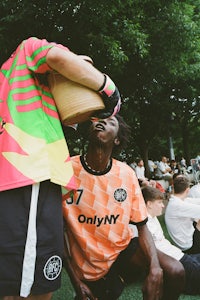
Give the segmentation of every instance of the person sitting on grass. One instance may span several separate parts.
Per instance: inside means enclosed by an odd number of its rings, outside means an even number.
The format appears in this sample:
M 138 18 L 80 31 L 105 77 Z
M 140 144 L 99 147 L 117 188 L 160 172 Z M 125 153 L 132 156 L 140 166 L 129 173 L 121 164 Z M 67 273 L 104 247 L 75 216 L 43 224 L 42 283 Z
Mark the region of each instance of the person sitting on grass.
M 77 295 L 76 299 L 88 299 L 109 300 L 118 299 L 124 287 L 124 277 L 127 270 L 131 268 L 132 272 L 137 268 L 147 273 L 142 290 L 144 299 L 149 300 L 176 300 L 181 293 L 184 282 L 184 269 L 180 262 L 156 250 L 152 237 L 146 225 L 147 219 L 147 210 L 136 175 L 130 166 L 113 158 L 115 151 L 123 149 L 128 139 L 129 128 L 120 116 L 117 115 L 106 119 L 93 121 L 88 128 L 88 146 L 85 155 L 72 157 L 72 162 L 78 189 L 73 195 L 63 193 L 63 212 L 66 223 L 67 234 L 65 264 Z M 139 233 L 137 237 L 133 236 L 129 223 L 136 224 Z
M 137 165 L 135 169 L 135 172 L 139 182 L 140 186 L 142 187 L 150 185 L 151 186 L 157 188 L 162 192 L 165 193 L 165 191 L 161 184 L 158 182 L 154 180 L 150 179 L 150 180 L 146 177 L 145 176 L 145 171 L 144 162 L 141 158 L 137 160 Z
M 186 284 L 185 282 L 184 292 L 185 294 L 196 295 L 200 295 L 200 287 L 199 283 L 200 273 L 200 254 L 185 254 L 177 247 L 171 244 L 171 242 L 165 238 L 163 230 L 159 221 L 157 217 L 162 215 L 162 213 L 164 206 L 163 202 L 164 198 L 163 194 L 158 190 L 154 188 L 150 187 L 143 187 L 142 192 L 146 205 L 148 213 L 148 220 L 147 224 L 148 228 L 151 233 L 157 249 L 171 257 L 181 262 L 185 270 Z
M 156 183 L 155 181 L 150 179 L 150 181 L 145 175 L 145 170 L 144 163 L 143 159 L 140 158 L 136 160 L 137 165 L 135 169 L 136 176 L 138 179 L 139 183 L 141 187 L 148 185 L 153 186 L 151 187 L 156 187 Z
M 166 208 L 165 215 L 165 220 L 168 232 L 171 238 L 176 245 L 186 253 L 191 254 L 200 253 L 200 206 L 197 200 L 195 205 L 195 199 L 188 199 L 188 194 L 190 190 L 190 181 L 186 176 L 181 174 L 175 177 L 173 183 L 174 194 L 170 196 L 168 204 Z

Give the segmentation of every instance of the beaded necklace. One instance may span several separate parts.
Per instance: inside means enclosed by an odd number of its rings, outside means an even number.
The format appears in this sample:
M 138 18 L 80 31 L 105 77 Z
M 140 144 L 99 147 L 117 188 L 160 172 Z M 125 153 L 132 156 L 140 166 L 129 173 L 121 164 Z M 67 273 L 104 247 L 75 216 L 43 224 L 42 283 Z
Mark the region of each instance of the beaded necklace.
M 85 165 L 89 171 L 91 171 L 93 173 L 98 174 L 105 173 L 110 169 L 111 165 L 111 159 L 109 159 L 108 163 L 105 169 L 102 171 L 92 169 L 88 163 L 87 162 L 86 157 L 86 153 L 83 157 L 83 162 L 84 160 Z

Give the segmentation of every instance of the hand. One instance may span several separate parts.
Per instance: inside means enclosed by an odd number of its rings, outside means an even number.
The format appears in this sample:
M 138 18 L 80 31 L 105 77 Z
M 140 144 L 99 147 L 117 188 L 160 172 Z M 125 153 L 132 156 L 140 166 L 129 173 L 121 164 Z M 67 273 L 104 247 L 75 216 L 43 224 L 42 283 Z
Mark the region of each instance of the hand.
M 79 281 L 79 283 L 76 287 L 75 289 L 76 293 L 76 295 L 75 300 L 97 300 L 96 296 L 95 298 L 91 291 L 86 284 L 81 281 Z
M 110 78 L 110 77 L 105 74 L 104 73 L 105 78 L 103 86 L 100 88 L 99 92 L 102 97 L 103 101 L 104 101 L 105 109 L 100 111 L 97 115 L 98 118 L 103 119 L 107 118 L 116 114 L 120 111 L 121 101 L 120 93 L 119 93 L 118 89 Z
M 152 268 L 146 279 L 142 290 L 143 292 L 143 299 L 146 300 L 158 300 L 162 299 L 163 291 L 163 270 L 160 268 Z

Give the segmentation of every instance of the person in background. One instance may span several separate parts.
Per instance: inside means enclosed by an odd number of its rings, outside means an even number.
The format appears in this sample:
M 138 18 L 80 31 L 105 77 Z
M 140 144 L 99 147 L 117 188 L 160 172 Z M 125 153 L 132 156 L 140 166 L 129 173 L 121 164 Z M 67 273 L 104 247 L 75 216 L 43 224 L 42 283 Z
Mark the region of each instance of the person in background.
M 186 170 L 187 168 L 187 164 L 185 159 L 182 155 L 180 162 L 180 167 Z
M 48 85 L 43 83 L 50 72 L 56 71 L 71 80 L 100 93 L 106 107 L 97 117 L 104 118 L 115 114 L 119 111 L 121 101 L 119 91 L 111 79 L 83 59 L 62 45 L 35 37 L 31 37 L 26 40 L 22 41 L 7 61 L 1 66 L 0 79 L 0 161 L 1 168 L 0 179 L 0 263 L 1 267 L 0 278 L 0 296 L 7 300 L 16 299 L 47 300 L 51 299 L 52 292 L 60 287 L 63 249 L 63 226 L 61 185 L 70 191 L 76 188 L 74 181 L 72 165 L 70 161 L 68 149 L 55 103 Z
M 161 160 L 158 164 L 156 171 L 156 176 L 157 176 L 161 179 L 163 179 L 167 181 L 171 184 L 172 180 L 171 168 L 170 167 L 167 162 L 167 158 L 166 156 L 162 156 Z
M 160 180 L 165 180 L 167 184 L 167 187 L 165 187 L 166 192 L 170 193 L 172 192 L 173 176 L 171 168 L 168 163 L 167 157 L 166 156 L 162 156 L 161 160 L 162 161 L 158 162 L 156 171 L 155 175 L 155 179 Z
M 134 160 L 128 165 L 134 170 L 135 170 L 135 169 L 137 165 L 137 164 Z
M 144 161 L 140 158 L 136 160 L 137 165 L 135 169 L 135 172 L 139 182 L 140 186 L 150 185 L 151 186 L 156 187 L 156 182 L 154 180 L 150 180 L 146 177 L 145 176 L 145 172 Z
M 153 160 L 149 159 L 148 162 L 148 166 L 150 174 L 150 178 L 153 179 L 155 178 L 155 172 L 157 168 L 157 166 Z
M 180 174 L 181 172 L 180 167 L 176 160 L 172 159 L 170 162 L 171 173 L 172 175 L 176 174 Z
M 161 184 L 158 182 L 152 179 L 147 179 L 149 178 L 145 177 L 145 172 L 144 163 L 142 159 L 138 159 L 137 161 L 137 165 L 135 169 L 135 172 L 138 179 L 139 183 L 141 187 L 150 185 L 151 186 L 157 188 L 162 192 L 165 193 L 165 191 Z
M 198 183 L 194 185 L 191 187 L 190 188 L 188 195 L 188 197 L 193 198 L 199 198 L 200 200 L 200 184 L 198 181 Z
M 88 146 L 85 154 L 72 157 L 72 161 L 78 188 L 74 194 L 63 193 L 63 212 L 66 223 L 67 240 L 66 245 L 66 267 L 69 273 L 77 295 L 76 299 L 92 299 L 96 297 L 100 300 L 118 299 L 124 287 L 124 279 L 129 269 L 132 273 L 138 268 L 147 274 L 142 288 L 144 300 L 156 300 L 160 299 L 173 300 L 178 299 L 179 292 L 174 289 L 174 278 L 178 278 L 181 282 L 184 277 L 184 270 L 180 263 L 172 259 L 170 264 L 161 263 L 151 236 L 146 226 L 147 218 L 146 208 L 138 181 L 133 170 L 128 165 L 113 158 L 117 151 L 123 150 L 128 140 L 129 127 L 118 114 L 106 119 L 91 123 L 88 129 Z M 132 230 L 129 226 L 130 223 L 135 224 L 138 230 L 138 237 L 134 236 Z M 164 290 L 163 287 L 163 272 L 164 274 Z M 90 288 L 91 294 L 85 285 Z
M 182 175 L 177 175 L 174 179 L 173 186 L 174 190 L 174 194 L 170 196 L 168 204 L 166 208 L 165 215 L 165 220 L 168 232 L 174 243 L 182 250 L 186 253 L 192 254 L 196 253 L 200 253 L 200 223 L 199 219 L 200 215 L 200 209 L 199 200 L 194 198 L 188 199 L 188 195 L 190 188 L 190 184 L 189 180 L 186 176 L 181 174 Z
M 148 219 L 147 226 L 151 233 L 157 249 L 171 257 L 177 260 L 183 265 L 185 272 L 185 284 L 183 289 L 185 294 L 194 295 L 200 295 L 200 287 L 199 283 L 200 273 L 200 254 L 186 254 L 177 247 L 172 244 L 164 235 L 163 230 L 159 221 L 157 217 L 161 216 L 163 211 L 164 206 L 165 206 L 163 202 L 164 198 L 162 193 L 154 188 L 150 187 L 143 187 L 142 192 L 146 205 L 148 213 Z M 180 288 L 180 281 L 175 279 L 174 283 L 176 288 Z

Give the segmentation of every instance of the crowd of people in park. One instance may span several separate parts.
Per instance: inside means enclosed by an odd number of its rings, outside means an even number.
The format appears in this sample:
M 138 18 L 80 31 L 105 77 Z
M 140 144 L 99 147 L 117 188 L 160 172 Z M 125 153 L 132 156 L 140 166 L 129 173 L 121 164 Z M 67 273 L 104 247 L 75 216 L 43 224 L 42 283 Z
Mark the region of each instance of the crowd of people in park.
M 167 156 L 162 156 L 159 162 L 148 160 L 149 178 L 146 174 L 143 158 L 129 165 L 113 157 L 128 145 L 131 129 L 120 114 L 121 98 L 119 91 L 112 79 L 66 47 L 46 40 L 31 37 L 21 43 L 1 68 L 0 79 L 0 163 L 1 167 L 0 180 L 0 300 L 51 300 L 53 292 L 60 288 L 62 268 L 66 269 L 74 288 L 76 300 L 115 300 L 119 298 L 127 284 L 132 281 L 134 275 L 141 273 L 143 282 L 141 290 L 144 300 L 177 300 L 182 293 L 199 296 L 200 260 L 200 184 L 192 186 L 185 171 L 187 167 L 183 157 L 179 163 L 174 160 L 168 161 Z M 88 117 L 87 122 L 76 126 L 77 130 L 84 133 L 84 137 L 87 141 L 83 153 L 70 157 L 61 119 L 49 86 L 45 77 L 55 71 L 74 82 L 92 90 L 101 98 L 104 108 Z M 172 242 L 167 240 L 158 219 L 164 209 L 166 227 Z M 160 180 L 168 181 L 168 191 L 161 185 Z M 166 204 L 166 191 L 169 197 Z
M 163 253 L 165 253 L 169 256 L 174 258 L 181 263 L 185 271 L 185 278 L 184 293 L 192 295 L 200 295 L 200 289 L 199 283 L 200 273 L 200 250 L 199 252 L 200 240 L 193 233 L 196 229 L 196 235 L 199 236 L 199 228 L 194 229 L 193 225 L 188 227 L 187 229 L 188 223 L 192 223 L 192 219 L 196 219 L 191 210 L 193 205 L 198 211 L 198 219 L 199 217 L 200 204 L 195 201 L 191 203 L 187 203 L 186 195 L 182 198 L 182 194 L 184 190 L 188 192 L 188 179 L 183 175 L 178 175 L 174 181 L 175 194 L 169 200 L 172 205 L 167 206 L 165 213 L 165 217 L 167 218 L 167 228 L 172 230 L 168 232 L 174 232 L 176 236 L 169 235 L 173 237 L 172 242 L 166 238 L 162 227 L 157 217 L 162 215 L 164 207 L 164 197 L 162 193 L 156 189 L 149 186 L 143 188 L 142 193 L 147 207 L 148 215 L 148 220 L 147 225 L 151 233 L 157 249 Z M 183 231 L 187 228 L 183 244 L 188 244 L 186 245 L 180 245 L 178 237 L 183 236 Z M 188 205 L 190 213 L 186 210 L 182 210 L 182 205 Z M 174 197 L 176 197 L 176 201 L 174 204 Z M 179 209 L 181 210 L 179 215 Z M 198 199 L 192 198 L 196 200 Z
M 192 185 L 199 182 L 200 176 L 200 159 L 198 159 L 198 155 L 195 159 L 191 159 L 189 165 L 186 164 L 186 160 L 182 156 L 180 160 L 170 159 L 163 155 L 159 160 L 154 160 L 148 159 L 148 163 L 146 169 L 144 165 L 144 160 L 141 158 L 136 159 L 129 164 L 135 172 L 139 182 L 140 186 L 144 186 L 149 185 L 155 187 L 160 184 L 165 190 L 171 192 L 173 187 L 173 177 L 178 174 L 185 174 L 189 179 Z

